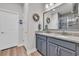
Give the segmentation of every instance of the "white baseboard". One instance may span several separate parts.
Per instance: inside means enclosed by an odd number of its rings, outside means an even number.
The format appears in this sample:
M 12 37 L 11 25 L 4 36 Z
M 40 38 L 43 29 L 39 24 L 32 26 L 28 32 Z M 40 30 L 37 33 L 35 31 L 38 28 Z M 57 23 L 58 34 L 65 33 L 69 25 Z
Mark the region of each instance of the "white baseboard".
M 18 47 L 24 46 L 24 44 L 17 44 L 17 48 Z
M 30 56 L 31 54 L 32 53 L 38 50 L 35 48 L 34 49 L 28 50 L 27 51 L 27 55 Z
M 38 50 L 36 48 L 30 49 L 27 48 L 25 44 L 24 45 L 24 46 L 27 51 L 27 55 L 30 56 L 31 54 L 32 53 Z

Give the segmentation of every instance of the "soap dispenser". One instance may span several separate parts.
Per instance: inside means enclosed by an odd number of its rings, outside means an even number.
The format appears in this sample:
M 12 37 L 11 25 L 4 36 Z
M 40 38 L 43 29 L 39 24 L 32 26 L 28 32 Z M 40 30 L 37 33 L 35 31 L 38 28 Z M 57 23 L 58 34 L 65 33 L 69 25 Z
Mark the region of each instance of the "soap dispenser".
M 42 30 L 41 29 L 41 24 L 38 24 L 38 31 Z

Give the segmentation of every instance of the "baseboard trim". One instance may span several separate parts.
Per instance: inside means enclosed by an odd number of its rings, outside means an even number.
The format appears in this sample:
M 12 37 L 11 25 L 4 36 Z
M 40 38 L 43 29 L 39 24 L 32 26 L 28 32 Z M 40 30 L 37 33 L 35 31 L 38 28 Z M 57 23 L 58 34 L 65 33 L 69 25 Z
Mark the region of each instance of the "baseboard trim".
M 24 44 L 17 44 L 17 48 L 18 47 L 24 46 Z
M 31 56 L 31 52 L 32 53 L 36 51 L 38 50 L 35 48 L 31 49 L 31 50 L 27 48 L 25 44 L 23 45 L 25 46 L 23 46 L 26 51 L 28 56 Z
M 34 49 L 28 50 L 27 51 L 28 56 L 31 56 L 31 52 L 32 53 L 38 50 L 35 48 Z
M 28 56 L 31 56 L 32 53 L 38 50 L 35 48 L 31 50 L 27 50 L 25 46 L 23 46 L 25 50 L 26 51 Z
M 27 52 L 27 48 L 26 50 L 25 46 L 22 47 L 25 49 L 26 53 Z

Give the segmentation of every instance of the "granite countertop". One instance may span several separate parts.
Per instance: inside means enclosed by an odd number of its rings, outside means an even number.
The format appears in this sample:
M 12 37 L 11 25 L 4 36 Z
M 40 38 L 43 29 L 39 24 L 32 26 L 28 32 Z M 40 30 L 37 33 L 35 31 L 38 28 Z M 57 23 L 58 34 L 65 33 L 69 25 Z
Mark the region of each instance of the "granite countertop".
M 67 35 L 63 35 L 55 33 L 50 33 L 40 32 L 36 32 L 36 34 L 45 35 L 46 36 L 58 38 L 62 40 L 65 40 L 77 43 L 79 43 L 79 37 L 77 36 Z

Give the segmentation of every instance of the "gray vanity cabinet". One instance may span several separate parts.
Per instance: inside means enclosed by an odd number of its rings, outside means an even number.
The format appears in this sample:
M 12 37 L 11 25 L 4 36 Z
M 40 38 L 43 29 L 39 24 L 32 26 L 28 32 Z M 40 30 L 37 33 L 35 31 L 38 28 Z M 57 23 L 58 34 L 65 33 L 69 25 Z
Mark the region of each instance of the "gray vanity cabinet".
M 75 56 L 76 54 L 77 53 L 73 51 L 75 51 L 75 43 L 68 42 L 57 38 L 51 37 L 47 37 L 47 55 L 51 56 L 49 55 L 56 56 L 54 55 L 63 56 Z
M 76 47 L 77 47 L 76 51 L 77 49 L 77 56 L 79 56 L 79 45 L 78 43 Z
M 58 47 L 58 55 L 61 56 L 75 56 L 75 52 L 71 50 L 61 47 Z
M 62 40 L 58 38 L 46 36 L 37 34 L 36 37 L 36 47 L 37 49 L 41 54 L 47 56 L 45 55 L 50 56 L 74 56 L 79 55 L 79 44 L 72 42 L 64 40 Z
M 39 52 L 43 55 L 46 55 L 46 37 L 45 36 L 37 35 L 36 36 L 36 47 Z
M 47 56 L 57 56 L 57 45 L 54 44 L 50 42 L 47 42 Z
M 36 47 L 39 52 L 41 52 L 42 48 L 41 50 L 42 46 L 42 40 L 38 37 L 36 37 L 37 41 L 36 39 Z
M 46 40 L 42 40 L 42 45 L 41 43 L 42 49 L 43 50 L 41 50 L 43 55 L 46 55 Z

